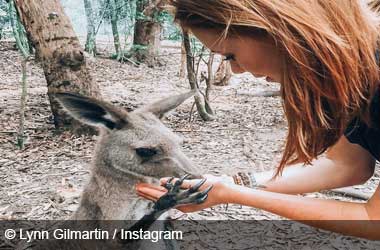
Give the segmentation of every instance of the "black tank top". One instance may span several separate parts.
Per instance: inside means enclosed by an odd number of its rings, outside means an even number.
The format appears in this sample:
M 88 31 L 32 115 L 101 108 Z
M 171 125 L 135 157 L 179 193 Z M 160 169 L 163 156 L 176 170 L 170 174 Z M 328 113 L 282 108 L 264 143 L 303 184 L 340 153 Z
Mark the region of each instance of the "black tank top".
M 344 134 L 348 140 L 352 143 L 357 144 L 361 146 L 373 155 L 373 157 L 380 161 L 380 87 L 379 87 L 370 103 L 370 113 L 371 125 L 370 127 L 363 121 L 358 118 L 354 119 L 351 121 Z

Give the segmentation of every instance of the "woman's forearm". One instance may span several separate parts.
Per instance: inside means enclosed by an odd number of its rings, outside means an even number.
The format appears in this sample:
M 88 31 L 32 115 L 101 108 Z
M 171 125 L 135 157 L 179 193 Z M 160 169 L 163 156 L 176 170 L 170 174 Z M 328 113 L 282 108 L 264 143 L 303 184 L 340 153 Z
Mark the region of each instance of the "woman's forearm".
M 227 190 L 225 203 L 234 203 L 254 207 L 268 211 L 292 220 L 300 221 L 306 224 L 323 229 L 332 231 L 348 235 L 380 240 L 380 222 L 370 221 L 365 205 L 360 203 L 353 203 L 330 200 L 322 200 L 298 196 L 251 189 L 235 185 L 230 185 Z
M 328 159 L 323 158 L 313 161 L 313 165 L 304 166 L 303 164 L 298 164 L 286 167 L 281 176 L 271 181 L 275 170 L 257 173 L 253 173 L 258 183 L 267 187 L 265 190 L 273 192 L 292 194 L 296 194 L 307 193 L 347 186 L 348 183 L 342 174 L 347 175 L 347 172 L 345 172 Z
M 254 173 L 258 183 L 267 186 L 267 191 L 282 193 L 293 194 L 307 193 L 312 192 L 361 184 L 368 180 L 372 176 L 375 163 L 375 159 L 364 149 L 357 145 L 351 144 L 343 135 L 336 145 L 330 148 L 325 157 L 320 158 L 315 160 L 309 165 L 298 164 L 286 167 L 283 172 L 282 176 L 274 180 L 269 180 L 273 177 L 274 171 L 270 171 L 261 173 Z

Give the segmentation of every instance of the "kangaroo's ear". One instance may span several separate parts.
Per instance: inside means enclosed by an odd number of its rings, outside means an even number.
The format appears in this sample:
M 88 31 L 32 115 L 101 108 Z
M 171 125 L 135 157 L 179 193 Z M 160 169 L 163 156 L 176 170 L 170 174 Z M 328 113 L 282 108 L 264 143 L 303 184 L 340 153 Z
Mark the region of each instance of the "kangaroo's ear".
M 104 127 L 110 130 L 120 128 L 127 123 L 125 119 L 125 114 L 117 108 L 112 105 L 108 103 L 91 98 L 69 93 L 56 93 L 55 96 L 56 99 L 69 114 L 74 118 L 82 122 L 92 126 Z
M 135 112 L 148 112 L 152 113 L 158 117 L 159 119 L 163 118 L 165 114 L 179 106 L 181 104 L 190 97 L 195 95 L 195 91 L 191 91 L 186 93 L 170 97 L 156 102 L 142 107 L 136 110 Z

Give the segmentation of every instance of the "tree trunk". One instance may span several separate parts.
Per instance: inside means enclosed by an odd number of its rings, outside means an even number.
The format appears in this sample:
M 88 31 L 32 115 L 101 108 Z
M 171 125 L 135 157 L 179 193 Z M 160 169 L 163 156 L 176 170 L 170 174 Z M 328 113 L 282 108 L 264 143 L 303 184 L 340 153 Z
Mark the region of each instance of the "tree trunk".
M 21 20 L 36 50 L 36 55 L 41 62 L 47 82 L 49 98 L 56 128 L 69 128 L 78 133 L 84 132 L 88 132 L 88 129 L 82 130 L 83 126 L 69 117 L 60 107 L 58 103 L 54 98 L 54 93 L 59 92 L 69 92 L 78 93 L 87 96 L 100 97 L 100 91 L 98 85 L 93 81 L 88 69 L 83 52 L 78 39 L 73 29 L 69 19 L 65 14 L 59 0 L 51 0 L 47 1 L 41 0 L 15 0 L 16 7 L 20 15 Z
M 155 21 L 155 16 L 158 10 L 158 6 L 160 3 L 160 1 L 145 0 L 138 0 L 136 8 L 136 21 L 135 25 L 133 46 L 134 50 L 134 55 L 139 62 L 144 62 L 153 67 L 156 63 L 156 58 L 159 52 L 160 43 L 161 25 L 156 19 Z
M 95 23 L 91 0 L 84 0 L 84 4 L 87 21 L 87 34 L 85 47 L 85 51 L 91 54 L 96 55 L 96 38 Z
M 202 98 L 200 92 L 198 88 L 197 76 L 196 72 L 192 53 L 191 48 L 190 38 L 188 32 L 183 30 L 183 43 L 185 48 L 186 54 L 187 71 L 188 75 L 188 79 L 192 90 L 196 90 L 196 92 L 194 96 L 195 103 L 199 114 L 204 121 L 211 121 L 215 118 L 213 114 L 207 111 L 212 109 L 209 107 L 205 108 L 208 104 L 206 99 L 205 102 L 206 106 L 205 107 L 202 103 Z
M 117 60 L 120 60 L 122 58 L 122 54 L 120 42 L 120 38 L 118 26 L 118 19 L 119 19 L 118 15 L 117 2 L 116 0 L 108 0 L 110 1 L 111 17 L 111 24 L 114 42 L 115 51 L 117 56 L 116 55 Z

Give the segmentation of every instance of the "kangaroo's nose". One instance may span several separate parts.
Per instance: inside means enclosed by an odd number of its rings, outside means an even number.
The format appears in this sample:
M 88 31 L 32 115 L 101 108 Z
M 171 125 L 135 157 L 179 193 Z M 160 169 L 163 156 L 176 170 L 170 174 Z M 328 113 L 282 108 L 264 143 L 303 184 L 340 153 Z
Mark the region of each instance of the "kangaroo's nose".
M 177 152 L 175 157 L 178 163 L 178 167 L 177 170 L 179 175 L 181 176 L 185 174 L 189 174 L 191 175 L 190 178 L 201 178 L 201 176 L 200 172 L 188 158 L 181 152 Z

